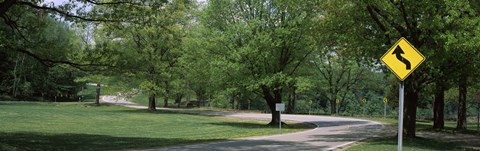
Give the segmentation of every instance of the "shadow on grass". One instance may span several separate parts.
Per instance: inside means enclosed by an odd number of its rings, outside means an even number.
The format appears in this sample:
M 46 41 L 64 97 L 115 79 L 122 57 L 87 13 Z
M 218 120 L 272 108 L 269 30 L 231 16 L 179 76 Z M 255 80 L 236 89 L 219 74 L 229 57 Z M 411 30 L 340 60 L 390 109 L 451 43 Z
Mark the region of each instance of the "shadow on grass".
M 326 150 L 332 146 L 325 145 L 321 145 L 317 144 L 315 145 L 310 143 L 291 141 L 286 141 L 264 140 L 234 140 L 236 141 L 231 141 L 216 143 L 209 143 L 205 144 L 191 145 L 183 146 L 175 148 L 169 148 L 165 150 L 181 150 L 204 151 L 234 151 L 238 150 L 245 151 L 285 151 L 310 150 L 314 151 L 321 150 Z
M 150 111 L 146 109 L 136 109 L 130 108 L 127 108 L 123 109 L 109 110 L 108 112 L 126 113 L 138 113 L 143 114 L 141 113 L 158 114 L 189 114 L 187 113 L 183 113 L 172 111 L 160 110 L 154 111 Z M 112 105 L 108 104 L 108 106 L 114 106 L 116 105 Z M 193 114 L 196 115 L 203 115 L 201 114 Z M 102 105 L 103 107 L 103 104 Z
M 221 122 L 217 123 L 207 123 L 211 125 L 222 126 L 227 126 L 241 128 L 273 128 L 278 129 L 278 125 L 268 125 L 265 123 L 256 123 L 238 122 Z M 291 124 L 282 124 L 282 128 L 295 129 L 312 129 L 316 127 L 312 124 L 308 123 L 293 123 Z
M 186 110 L 179 109 L 173 110 L 157 109 L 156 111 L 150 111 L 146 109 L 123 109 L 121 110 L 112 110 L 111 112 L 133 113 L 142 113 L 161 114 L 185 114 L 189 115 L 206 116 L 210 117 L 213 116 L 225 116 L 230 115 L 237 114 L 239 113 L 229 112 L 223 112 L 207 111 L 189 110 L 186 109 Z
M 218 139 L 193 140 L 173 138 L 151 138 L 129 137 L 116 137 L 104 135 L 76 134 L 50 134 L 26 132 L 19 132 L 17 133 L 0 133 L 0 150 L 76 150 L 113 150 L 136 149 L 156 148 L 160 147 L 204 142 L 215 141 L 220 141 Z
M 418 149 L 431 150 L 443 150 L 447 151 L 456 150 L 465 150 L 469 151 L 474 149 L 464 148 L 457 144 L 451 143 L 442 142 L 430 139 L 422 138 L 419 137 L 415 138 L 404 138 L 403 143 L 403 148 L 407 149 L 408 148 Z M 398 141 L 396 136 L 394 137 L 383 138 L 377 139 L 368 140 L 365 142 L 368 142 L 369 146 L 382 146 L 386 145 L 393 146 L 397 146 Z
M 438 129 L 434 129 L 432 125 L 433 125 L 432 123 L 418 122 L 416 124 L 416 129 L 419 130 L 435 132 L 442 132 L 454 134 L 458 133 L 463 134 L 476 135 L 480 135 L 480 131 L 478 131 L 475 129 L 469 128 L 471 129 L 464 130 L 460 130 L 453 127 L 449 127 L 445 126 L 445 128 L 440 130 Z

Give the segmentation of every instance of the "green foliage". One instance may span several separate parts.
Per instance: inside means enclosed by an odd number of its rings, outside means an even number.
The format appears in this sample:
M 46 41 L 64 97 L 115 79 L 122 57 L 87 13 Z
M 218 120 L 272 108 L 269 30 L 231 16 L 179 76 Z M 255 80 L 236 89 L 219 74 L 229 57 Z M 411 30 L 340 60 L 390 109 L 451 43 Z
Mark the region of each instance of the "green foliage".
M 114 82 L 115 86 L 129 87 L 124 91 L 131 91 L 131 88 L 137 88 L 152 95 L 162 95 L 167 97 L 174 96 L 177 92 L 182 94 L 184 85 L 181 66 L 179 64 L 179 59 L 182 54 L 182 42 L 183 38 L 186 34 L 187 24 L 190 19 L 189 12 L 194 6 L 193 2 L 189 1 L 151 1 L 139 7 L 126 8 L 124 11 L 128 14 L 140 15 L 132 18 L 127 22 L 123 24 L 102 23 L 102 26 L 97 26 L 94 33 L 96 42 L 95 49 L 111 54 L 103 57 L 114 64 L 113 72 L 106 74 L 120 81 Z M 116 11 L 116 7 L 95 6 L 94 11 Z
M 348 48 L 347 54 L 369 66 L 389 72 L 384 66 L 380 65 L 379 58 L 396 41 L 401 37 L 408 39 L 427 59 L 420 67 L 405 80 L 406 96 L 405 113 L 407 136 L 415 136 L 415 129 L 416 107 L 426 108 L 429 99 L 421 99 L 430 95 L 424 90 L 432 82 L 448 89 L 451 85 L 459 86 L 460 93 L 465 94 L 459 96 L 458 101 L 460 102 L 458 112 L 459 128 L 463 127 L 466 118 L 465 99 L 467 88 L 477 73 L 478 57 L 471 56 L 478 56 L 479 20 L 477 7 L 467 0 L 457 1 L 439 1 L 429 0 L 420 2 L 411 0 L 395 1 L 386 1 L 374 0 L 362 1 L 340 0 L 338 1 L 329 1 L 321 5 L 325 15 L 325 19 L 321 20 L 325 37 L 341 47 Z
M 69 62 L 74 51 L 79 47 L 75 32 L 69 28 L 67 24 L 55 20 L 46 14 L 35 11 L 29 8 L 14 7 L 9 10 L 10 17 L 16 20 L 17 28 L 3 24 L 0 25 L 0 39 L 4 39 L 0 47 L 2 56 L 0 63 L 2 66 L 0 89 L 0 93 L 23 98 L 41 97 L 39 99 L 47 99 L 54 100 L 54 97 L 61 97 L 65 100 L 71 99 L 75 99 L 75 95 L 81 86 L 73 81 L 76 77 L 82 74 L 76 70 L 64 65 L 60 66 L 53 66 L 52 62 L 62 61 Z
M 273 98 L 273 103 L 297 100 L 295 110 L 299 113 L 306 113 L 310 110 L 320 113 L 337 110 L 341 114 L 354 115 L 358 114 L 383 115 L 383 98 L 387 96 L 390 115 L 397 112 L 398 100 L 398 81 L 379 61 L 380 56 L 401 36 L 405 37 L 428 58 L 406 82 L 409 90 L 420 93 L 417 116 L 427 118 L 431 116 L 432 97 L 435 89 L 434 84 L 443 83 L 446 89 L 446 112 L 448 120 L 456 118 L 459 80 L 463 77 L 468 78 L 469 94 L 474 94 L 478 83 L 479 46 L 480 22 L 478 4 L 470 0 L 450 1 L 440 1 L 428 0 L 419 2 L 411 0 L 395 1 L 368 0 L 364 1 L 345 0 L 327 1 L 289 1 L 213 0 L 200 7 L 193 1 L 186 0 L 176 1 L 157 0 L 135 1 L 127 4 L 97 5 L 87 1 L 71 0 L 57 7 L 61 11 L 75 11 L 78 17 L 58 16 L 58 12 L 43 11 L 22 5 L 14 5 L 6 13 L 18 26 L 18 30 L 6 22 L 0 25 L 0 93 L 20 97 L 43 97 L 52 99 L 56 96 L 74 95 L 87 82 L 104 84 L 102 91 L 108 93 L 120 92 L 126 96 L 140 93 L 154 95 L 167 100 L 190 97 L 200 100 L 209 100 L 215 107 L 269 111 L 263 99 Z M 467 109 L 468 115 L 475 115 L 473 106 L 470 102 Z M 67 64 L 86 71 L 81 73 Z M 362 97 L 368 100 L 365 106 L 361 102 Z M 312 110 L 307 100 L 313 100 Z M 79 3 L 91 6 L 90 10 Z M 473 100 L 472 95 L 468 95 L 467 100 Z M 60 62 L 66 65 L 54 66 Z M 62 17 L 71 22 L 61 21 Z M 338 100 L 338 106 L 332 106 Z
M 375 0 L 358 2 L 345 0 L 347 1 L 333 1 L 322 5 L 326 12 L 326 18 L 323 23 L 326 34 L 328 38 L 335 38 L 345 44 L 351 51 L 346 52 L 351 54 L 372 65 L 378 62 L 378 58 L 401 36 L 406 37 L 419 50 L 426 56 L 427 60 L 409 79 L 418 79 L 417 82 L 434 80 L 435 78 L 444 79 L 452 79 L 447 75 L 459 72 L 460 68 L 452 67 L 456 65 L 466 65 L 465 61 L 471 60 L 473 65 L 477 57 L 472 60 L 470 56 L 477 51 L 475 48 L 478 43 L 474 42 L 478 37 L 478 15 L 475 14 L 467 1 L 447 1 L 443 2 L 435 1 L 424 1 L 420 2 L 412 1 L 379 1 Z M 462 66 L 462 70 L 474 71 Z
M 304 1 L 300 2 L 286 1 L 236 1 L 214 0 L 207 3 L 199 19 L 199 24 L 194 37 L 197 41 L 193 47 L 203 54 L 207 54 L 209 71 L 213 82 L 213 87 L 217 90 L 212 92 L 220 94 L 225 101 L 214 101 L 225 107 L 229 103 L 225 100 L 230 100 L 231 104 L 248 104 L 264 98 L 272 111 L 272 104 L 286 101 L 287 96 L 296 90 L 295 86 L 300 87 L 300 92 L 310 88 L 306 83 L 306 79 L 298 75 L 307 58 L 316 50 L 315 41 L 315 34 L 310 31 L 317 27 L 318 19 L 316 15 L 320 12 L 317 7 L 320 1 Z M 297 78 L 303 82 L 297 84 Z M 203 61 L 198 63 L 204 65 Z

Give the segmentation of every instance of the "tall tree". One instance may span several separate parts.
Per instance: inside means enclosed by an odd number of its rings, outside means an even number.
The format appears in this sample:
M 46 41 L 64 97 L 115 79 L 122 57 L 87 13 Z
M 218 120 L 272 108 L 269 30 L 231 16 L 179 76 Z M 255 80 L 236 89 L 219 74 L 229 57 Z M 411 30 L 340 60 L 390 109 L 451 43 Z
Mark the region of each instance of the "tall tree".
M 191 26 L 188 34 L 184 39 L 182 46 L 182 48 L 184 51 L 180 60 L 181 65 L 183 68 L 183 73 L 184 79 L 183 83 L 186 87 L 183 95 L 189 96 L 195 94 L 198 100 L 204 100 L 211 98 L 206 96 L 212 96 L 215 90 L 225 90 L 230 85 L 220 84 L 225 78 L 229 78 L 229 75 L 225 76 L 216 76 L 220 72 L 214 70 L 212 60 L 214 59 L 212 54 L 209 54 L 207 50 L 212 49 L 212 45 L 205 38 L 203 34 L 206 32 L 204 26 L 203 28 L 199 22 L 191 22 Z M 196 13 L 200 13 L 202 11 L 196 11 Z M 189 93 L 186 89 L 190 89 Z
M 447 55 L 453 55 L 455 50 L 461 46 L 463 42 L 455 40 L 452 35 L 458 36 L 463 33 L 472 33 L 472 28 L 476 28 L 479 26 L 472 26 L 468 27 L 464 26 L 457 27 L 456 24 L 467 21 L 469 25 L 478 23 L 477 19 L 471 17 L 472 13 L 468 1 L 413 1 L 409 0 L 389 1 L 372 0 L 359 2 L 347 0 L 343 1 L 333 1 L 327 2 L 322 5 L 325 11 L 325 28 L 330 30 L 334 33 L 326 35 L 333 35 L 353 50 L 349 52 L 357 56 L 369 64 L 377 64 L 380 57 L 399 37 L 404 37 L 410 41 L 416 48 L 428 58 L 420 67 L 405 80 L 405 105 L 404 128 L 408 137 L 415 137 L 415 131 L 416 112 L 421 90 L 429 83 L 435 81 L 435 76 L 432 76 L 433 68 L 447 62 L 437 62 L 432 59 L 437 49 L 446 49 Z
M 322 89 L 324 97 L 329 99 L 331 108 L 330 109 L 332 115 L 337 114 L 337 105 L 340 105 L 340 103 L 345 101 L 347 94 L 352 91 L 353 87 L 358 81 L 362 80 L 362 76 L 366 70 L 364 68 L 360 67 L 347 56 L 343 56 L 337 45 L 337 52 L 331 51 L 324 56 L 318 56 L 317 60 L 313 60 L 314 63 L 321 78 L 318 89 Z
M 294 74 L 299 67 L 314 50 L 312 46 L 314 42 L 313 35 L 311 29 L 315 28 L 315 24 L 319 18 L 319 12 L 317 8 L 319 1 L 292 1 L 286 0 L 274 1 L 262 0 L 258 1 L 248 0 L 238 0 L 233 1 L 223 0 L 211 0 L 204 9 L 205 13 L 201 19 L 202 25 L 207 28 L 210 34 L 208 37 L 221 37 L 212 39 L 212 43 L 217 47 L 208 51 L 216 56 L 215 61 L 221 62 L 225 66 L 235 67 L 240 75 L 242 79 L 236 79 L 240 84 L 261 95 L 265 100 L 272 114 L 272 119 L 270 124 L 279 124 L 279 115 L 275 108 L 275 104 L 283 102 L 282 95 L 288 83 L 294 79 Z
M 434 115 L 434 121 L 433 128 L 438 129 L 443 129 L 444 127 L 444 112 L 445 88 L 444 84 L 440 83 L 436 83 L 435 95 L 434 102 L 434 107 L 433 111 Z
M 46 14 L 40 13 L 28 8 L 21 8 L 15 7 L 10 9 L 8 14 L 10 18 L 15 20 L 15 24 L 20 27 L 16 28 L 0 23 L 0 38 L 2 42 L 0 45 L 0 50 L 5 58 L 0 61 L 3 65 L 11 66 L 2 71 L 6 73 L 1 80 L 2 85 L 13 97 L 23 97 L 40 96 L 46 100 L 53 96 L 59 95 L 71 97 L 76 93 L 76 89 L 78 85 L 73 82 L 74 77 L 78 75 L 77 71 L 69 69 L 64 66 L 60 66 L 54 67 L 51 60 L 60 60 L 69 62 L 71 56 L 80 46 L 73 29 L 69 28 L 67 24 L 56 20 Z
M 156 111 L 156 100 L 157 96 L 163 94 L 168 101 L 173 73 L 172 68 L 178 67 L 178 59 L 181 54 L 181 45 L 182 39 L 185 35 L 184 31 L 187 26 L 189 19 L 189 12 L 193 6 L 193 1 L 183 0 L 185 1 L 151 1 L 145 2 L 141 9 L 126 9 L 135 14 L 143 14 L 143 17 L 130 19 L 127 23 L 121 24 L 104 24 L 98 27 L 98 35 L 108 35 L 104 38 L 100 38 L 98 43 L 106 45 L 107 49 L 118 51 L 120 55 L 116 58 L 112 58 L 118 68 L 119 73 L 123 73 L 122 76 L 127 76 L 136 79 L 140 81 L 139 87 L 147 92 L 149 96 L 149 101 L 148 109 L 152 111 Z M 97 7 L 95 11 L 104 11 L 111 12 L 112 7 Z

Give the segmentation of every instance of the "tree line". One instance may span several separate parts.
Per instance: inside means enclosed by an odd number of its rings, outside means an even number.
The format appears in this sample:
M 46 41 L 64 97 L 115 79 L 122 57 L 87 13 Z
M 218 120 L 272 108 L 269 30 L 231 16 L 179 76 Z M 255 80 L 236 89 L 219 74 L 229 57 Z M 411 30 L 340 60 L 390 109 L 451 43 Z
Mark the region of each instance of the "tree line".
M 109 1 L 76 0 L 54 5 L 40 1 L 6 0 L 0 3 L 0 14 L 4 20 L 0 27 L 1 80 L 0 93 L 14 97 L 40 97 L 51 99 L 59 94 L 68 96 L 76 94 L 86 82 L 99 83 L 121 87 L 125 93 L 135 88 L 148 95 L 149 110 L 156 111 L 157 98 L 163 99 L 164 107 L 172 97 L 179 106 L 183 98 L 191 96 L 215 106 L 245 109 L 261 109 L 270 112 L 272 116 L 270 124 L 278 124 L 279 116 L 275 109 L 275 103 L 286 103 L 288 113 L 294 113 L 307 106 L 313 106 L 323 109 L 325 113 L 334 114 L 350 113 L 366 104 L 381 108 L 375 101 L 380 103 L 386 97 L 390 106 L 398 106 L 398 81 L 380 61 L 380 57 L 401 37 L 408 39 L 427 59 L 405 82 L 405 109 L 404 126 L 407 136 L 414 137 L 417 109 L 432 106 L 434 128 L 444 129 L 445 92 L 458 91 L 457 129 L 466 129 L 467 103 L 477 90 L 477 68 L 479 59 L 480 7 L 478 2 L 466 0 L 457 1 L 369 0 L 364 1 L 344 0 L 331 1 L 311 0 L 294 1 L 290 0 L 211 0 L 203 3 L 187 0 L 161 1 L 152 0 L 142 1 L 135 0 Z

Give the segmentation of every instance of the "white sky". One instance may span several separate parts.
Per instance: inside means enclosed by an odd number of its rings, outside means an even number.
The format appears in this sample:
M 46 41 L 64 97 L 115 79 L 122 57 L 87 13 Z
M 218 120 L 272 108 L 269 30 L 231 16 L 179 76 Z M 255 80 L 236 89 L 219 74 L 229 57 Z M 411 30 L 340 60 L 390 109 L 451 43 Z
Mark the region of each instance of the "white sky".
M 56 5 L 59 5 L 65 3 L 63 2 L 68 2 L 68 0 L 45 0 L 44 3 L 49 3 L 53 2 L 55 6 Z M 195 0 L 200 3 L 203 3 L 207 0 Z
M 55 4 L 53 5 L 58 5 L 64 3 L 65 1 L 69 1 L 67 0 L 46 0 L 43 2 L 48 4 L 52 2 Z
M 63 4 L 69 1 L 70 0 L 44 0 L 43 4 L 47 4 L 49 7 L 53 3 L 54 6 L 62 5 Z M 200 5 L 204 5 L 207 0 L 196 0 Z M 87 5 L 86 7 L 86 11 L 90 11 L 92 5 Z M 69 12 L 75 14 L 77 13 L 74 11 Z M 76 6 L 74 6 L 77 8 L 80 8 Z M 78 5 L 82 5 L 84 4 L 80 4 Z M 76 2 L 75 2 L 75 3 L 79 4 Z M 103 0 L 99 0 L 101 1 Z

